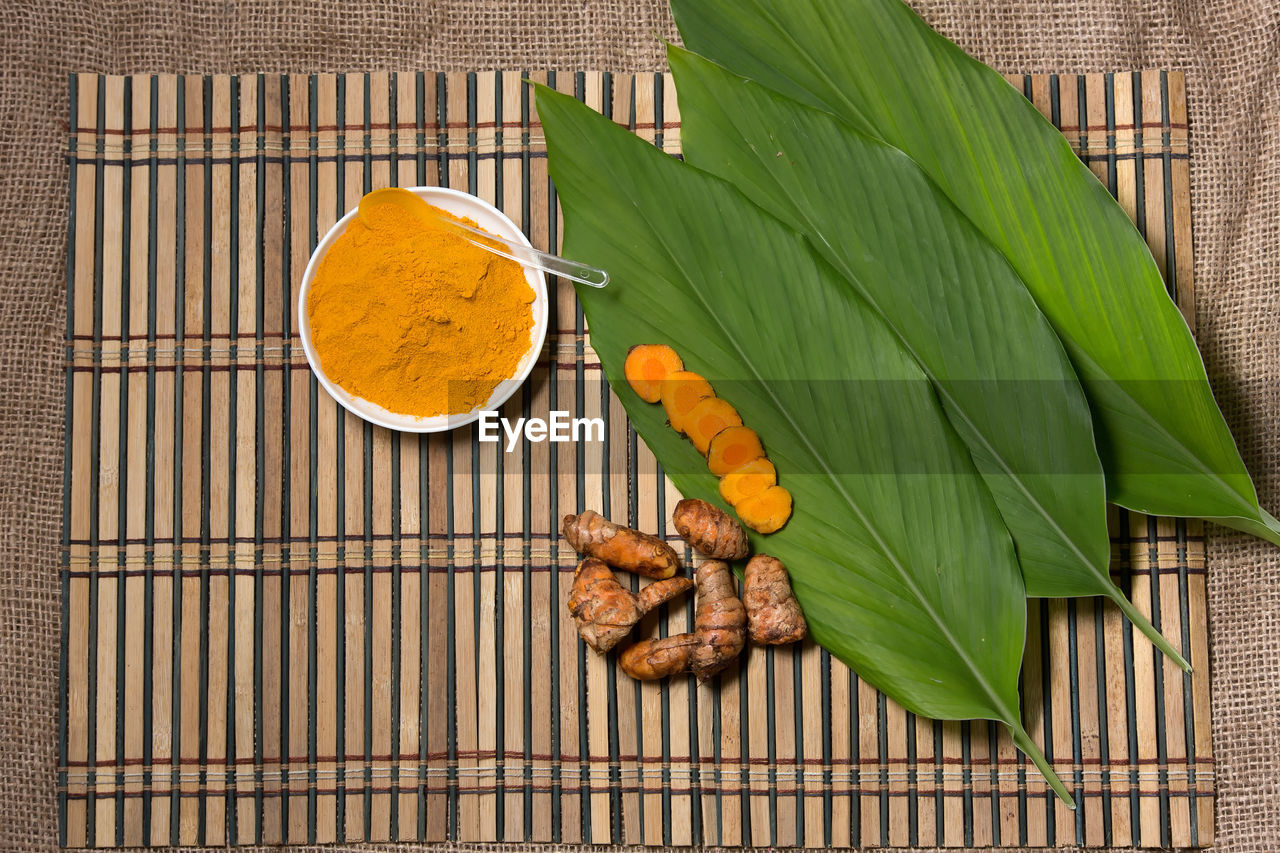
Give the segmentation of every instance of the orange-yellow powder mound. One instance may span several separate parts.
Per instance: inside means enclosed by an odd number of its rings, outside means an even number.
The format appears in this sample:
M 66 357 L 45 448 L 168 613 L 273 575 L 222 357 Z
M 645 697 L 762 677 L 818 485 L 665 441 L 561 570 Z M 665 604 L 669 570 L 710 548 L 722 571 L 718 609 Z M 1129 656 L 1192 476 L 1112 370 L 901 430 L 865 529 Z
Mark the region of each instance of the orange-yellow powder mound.
M 314 348 L 326 376 L 350 393 L 397 413 L 424 417 L 470 412 L 486 402 L 500 381 L 513 377 L 530 342 L 534 293 L 520 264 L 485 251 L 437 224 L 421 221 L 398 206 L 383 203 L 369 211 L 370 225 L 355 218 L 323 257 L 311 286 L 307 305 Z

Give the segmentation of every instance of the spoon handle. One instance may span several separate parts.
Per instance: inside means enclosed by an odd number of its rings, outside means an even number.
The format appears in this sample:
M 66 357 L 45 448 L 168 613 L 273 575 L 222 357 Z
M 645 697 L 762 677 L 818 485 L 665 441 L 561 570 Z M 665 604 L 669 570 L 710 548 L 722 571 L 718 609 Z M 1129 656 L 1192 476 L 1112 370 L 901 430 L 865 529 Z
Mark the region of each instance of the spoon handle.
M 471 243 L 492 253 L 531 267 L 593 287 L 602 288 L 609 282 L 609 274 L 604 270 L 508 241 L 484 231 L 440 216 L 441 221 L 458 232 Z

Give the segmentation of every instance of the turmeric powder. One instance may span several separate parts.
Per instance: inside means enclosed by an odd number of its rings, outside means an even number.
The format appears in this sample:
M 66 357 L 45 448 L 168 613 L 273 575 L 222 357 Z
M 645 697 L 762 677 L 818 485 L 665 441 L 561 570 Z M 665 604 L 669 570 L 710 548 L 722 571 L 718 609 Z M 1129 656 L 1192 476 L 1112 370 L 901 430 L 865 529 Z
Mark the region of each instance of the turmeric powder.
M 485 251 L 439 225 L 422 220 L 395 204 L 379 204 L 352 221 L 323 257 L 312 283 L 307 305 L 313 344 L 325 376 L 348 392 L 396 413 L 423 417 L 467 413 L 484 404 L 502 381 L 513 377 L 530 344 L 535 294 L 520 264 Z

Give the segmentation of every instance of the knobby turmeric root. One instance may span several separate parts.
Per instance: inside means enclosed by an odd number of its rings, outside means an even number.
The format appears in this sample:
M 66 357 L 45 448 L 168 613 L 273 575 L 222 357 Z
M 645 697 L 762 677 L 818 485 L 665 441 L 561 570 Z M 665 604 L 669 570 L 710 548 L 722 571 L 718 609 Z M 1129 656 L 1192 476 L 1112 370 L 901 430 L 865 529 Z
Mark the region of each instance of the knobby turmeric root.
M 779 559 L 765 555 L 755 555 L 746 565 L 744 576 L 743 604 L 746 610 L 749 635 L 752 642 L 762 645 L 777 645 L 795 642 L 803 638 L 807 631 L 807 624 L 791 587 L 786 567 Z
M 684 633 L 670 636 L 639 641 L 622 652 L 619 657 L 619 665 L 627 675 L 639 680 L 655 680 L 688 671 L 691 654 L 697 642 L 694 633 Z
M 683 370 L 683 362 L 677 353 L 669 346 L 658 344 L 632 346 L 629 350 L 624 363 L 624 373 L 632 388 L 640 398 L 649 403 L 657 403 L 661 398 L 661 383 L 671 374 Z
M 723 476 L 745 464 L 765 456 L 764 448 L 756 432 L 747 426 L 727 427 L 710 440 L 707 453 L 708 468 L 714 475 Z
M 673 514 L 673 522 L 681 537 L 702 555 L 719 560 L 737 560 L 745 558 L 749 553 L 749 544 L 747 535 L 737 521 L 717 507 L 699 499 L 684 499 L 678 503 Z
M 789 520 L 792 510 L 792 497 L 786 489 L 780 486 L 772 485 L 756 493 L 741 499 L 733 507 L 742 523 L 762 534 L 769 534 L 777 531 Z
M 730 427 L 742 425 L 742 419 L 734 407 L 726 401 L 717 397 L 709 397 L 701 400 L 690 410 L 684 421 L 685 433 L 700 453 L 706 455 L 711 441 L 721 432 Z
M 745 644 L 746 613 L 742 603 L 736 595 L 734 579 L 726 562 L 711 560 L 700 565 L 695 572 L 695 581 L 697 588 L 697 604 L 695 612 L 695 644 L 690 657 L 690 668 L 700 681 L 706 681 L 726 668 L 741 651 Z
M 685 431 L 685 418 L 695 405 L 703 399 L 716 396 L 709 382 L 699 374 L 689 371 L 680 371 L 668 375 L 661 385 L 661 401 L 671 427 L 682 435 Z
M 720 480 L 719 491 L 723 499 L 732 506 L 736 506 L 740 501 L 778 483 L 776 469 L 768 458 L 759 458 L 746 463 L 726 474 Z
M 577 516 L 568 515 L 563 518 L 562 532 L 569 544 L 580 553 L 602 560 L 613 567 L 657 579 L 672 578 L 681 566 L 674 549 L 657 537 L 615 524 L 590 509 Z
M 568 607 L 583 640 L 596 651 L 607 652 L 625 637 L 646 613 L 690 590 L 694 583 L 686 577 L 675 577 L 655 582 L 644 587 L 637 596 L 621 585 L 604 561 L 588 556 L 580 562 L 576 570 Z
M 746 636 L 746 613 L 742 602 L 736 597 L 734 582 L 727 563 L 711 560 L 700 565 L 694 575 L 698 593 L 694 632 L 637 642 L 622 653 L 619 660 L 623 671 L 637 679 L 652 680 L 690 671 L 704 682 L 725 669 L 744 648 Z

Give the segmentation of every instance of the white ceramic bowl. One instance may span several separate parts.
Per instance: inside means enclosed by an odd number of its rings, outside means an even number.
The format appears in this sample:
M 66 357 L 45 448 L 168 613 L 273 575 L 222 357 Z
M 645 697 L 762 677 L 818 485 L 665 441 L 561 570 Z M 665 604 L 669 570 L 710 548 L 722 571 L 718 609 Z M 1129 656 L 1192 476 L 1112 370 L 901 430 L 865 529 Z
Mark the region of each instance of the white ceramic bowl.
M 372 423 L 392 429 L 411 432 L 441 432 L 477 421 L 484 411 L 497 409 L 515 392 L 531 372 L 543 345 L 548 319 L 548 303 L 545 275 L 540 271 L 525 266 L 526 278 L 536 294 L 532 304 L 533 322 L 529 348 L 520 361 L 515 375 L 499 384 L 485 404 L 470 412 L 428 417 L 418 417 L 392 412 L 374 403 L 350 394 L 327 377 L 313 348 L 307 305 L 310 287 L 321 259 L 358 213 L 353 207 L 324 236 L 315 249 L 305 270 L 299 291 L 298 312 L 299 331 L 305 355 L 319 382 L 336 401 L 350 412 Z M 494 206 L 476 196 L 456 190 L 438 187 L 414 187 L 409 189 L 431 204 L 456 215 L 467 217 L 489 232 L 526 246 L 531 245 L 517 226 Z

